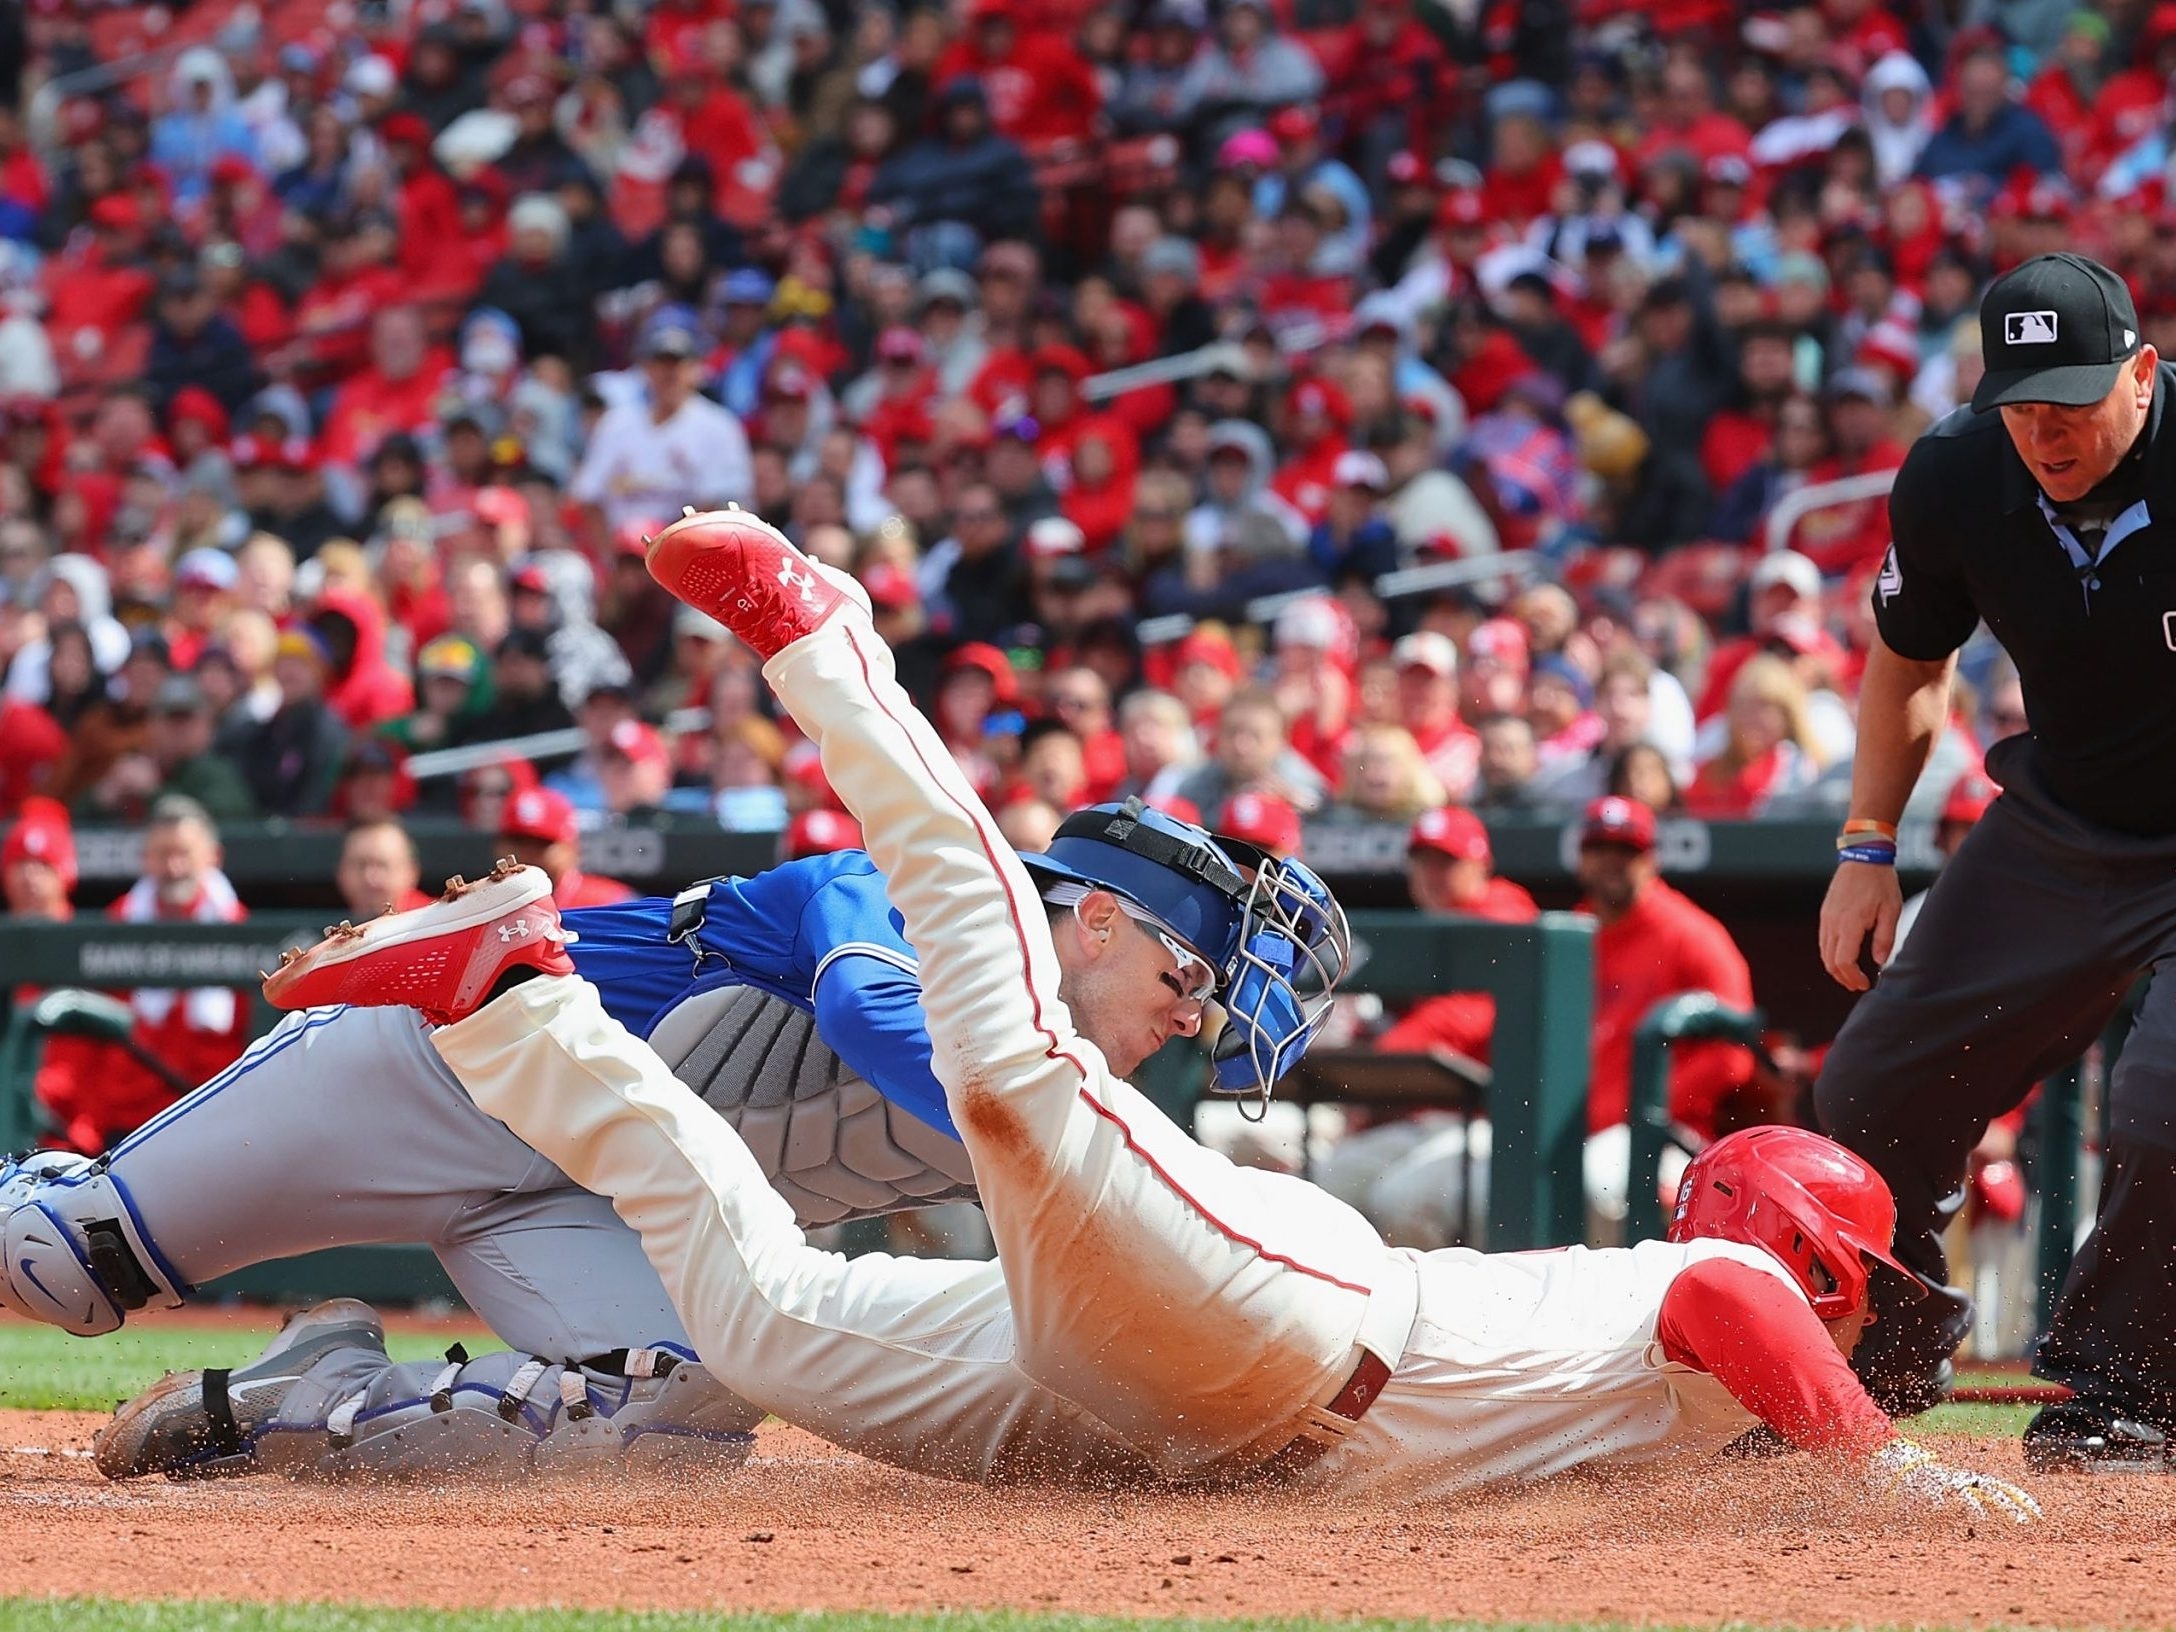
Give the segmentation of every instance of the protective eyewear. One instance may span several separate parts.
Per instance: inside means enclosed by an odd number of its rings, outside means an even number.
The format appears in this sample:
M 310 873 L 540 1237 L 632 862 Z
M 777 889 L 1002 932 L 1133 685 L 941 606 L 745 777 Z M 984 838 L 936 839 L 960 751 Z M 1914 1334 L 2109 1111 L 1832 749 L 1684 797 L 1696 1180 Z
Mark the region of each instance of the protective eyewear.
M 1174 966 L 1171 977 L 1182 1000 L 1205 1005 L 1215 997 L 1219 979 L 1209 964 L 1153 921 L 1139 916 L 1128 907 L 1128 915 L 1172 957 Z

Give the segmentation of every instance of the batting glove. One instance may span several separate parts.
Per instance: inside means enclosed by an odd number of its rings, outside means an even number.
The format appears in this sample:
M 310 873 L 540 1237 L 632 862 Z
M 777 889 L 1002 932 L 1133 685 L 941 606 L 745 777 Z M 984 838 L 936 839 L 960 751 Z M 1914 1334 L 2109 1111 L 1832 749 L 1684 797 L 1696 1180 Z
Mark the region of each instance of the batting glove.
M 1902 1494 L 1930 1505 L 1970 1511 L 1973 1516 L 2007 1518 L 2020 1525 L 2042 1518 L 2042 1508 L 2028 1492 L 2006 1480 L 1945 1464 L 1923 1446 L 1899 1436 L 1873 1453 L 1868 1471 L 1870 1482 L 1884 1494 Z

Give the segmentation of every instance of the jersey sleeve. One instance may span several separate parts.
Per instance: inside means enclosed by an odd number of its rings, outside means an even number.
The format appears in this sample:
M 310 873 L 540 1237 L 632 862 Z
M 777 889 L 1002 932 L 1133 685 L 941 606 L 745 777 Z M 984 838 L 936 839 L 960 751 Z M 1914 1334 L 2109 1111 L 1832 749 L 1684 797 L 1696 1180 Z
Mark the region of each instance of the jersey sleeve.
M 818 1033 L 826 1045 L 888 1101 L 948 1137 L 958 1138 L 942 1087 L 933 1074 L 931 1044 L 922 1007 L 919 980 L 912 967 L 872 949 L 843 951 L 827 959 L 818 972 L 813 997 Z
M 1848 1455 L 1867 1455 L 1893 1437 L 1895 1429 L 1851 1371 L 1850 1366 L 1803 1295 L 1775 1274 L 1720 1256 L 1696 1261 L 1674 1279 L 1663 1298 L 1656 1333 L 1666 1359 L 1713 1376 L 1751 1413 L 1796 1448 Z
M 1944 484 L 1955 480 L 1957 441 L 1931 434 L 1916 445 L 1900 471 L 1888 502 L 1892 541 L 1872 588 L 1876 625 L 1884 643 L 1903 658 L 1929 663 L 1949 657 L 1970 638 L 1981 618 L 1957 565 L 1948 517 L 1956 512 L 1957 495 L 1941 491 Z

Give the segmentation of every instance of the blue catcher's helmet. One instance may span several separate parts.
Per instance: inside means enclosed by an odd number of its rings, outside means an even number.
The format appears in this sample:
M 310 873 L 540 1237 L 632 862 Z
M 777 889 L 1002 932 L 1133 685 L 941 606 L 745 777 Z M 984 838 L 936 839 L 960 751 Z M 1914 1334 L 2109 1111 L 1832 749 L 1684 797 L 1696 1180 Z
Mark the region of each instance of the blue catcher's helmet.
M 1217 835 L 1131 800 L 1086 808 L 1066 819 L 1045 853 L 1020 856 L 1041 890 L 1068 884 L 1113 892 L 1200 955 L 1213 971 L 1227 1023 L 1213 1051 L 1215 1092 L 1266 1098 L 1275 1082 L 1301 1057 L 1327 1017 L 1335 986 L 1350 962 L 1350 936 L 1343 912 L 1322 880 L 1300 863 L 1278 859 L 1243 841 Z

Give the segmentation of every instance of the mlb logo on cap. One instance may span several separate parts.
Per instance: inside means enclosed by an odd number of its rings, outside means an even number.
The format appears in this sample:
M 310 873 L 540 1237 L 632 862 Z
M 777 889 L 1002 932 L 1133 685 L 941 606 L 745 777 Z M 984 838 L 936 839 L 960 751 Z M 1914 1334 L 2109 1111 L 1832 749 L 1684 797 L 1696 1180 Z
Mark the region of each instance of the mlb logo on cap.
M 2051 310 L 2036 310 L 2006 314 L 2006 338 L 2011 345 L 2040 344 L 2055 344 L 2058 339 L 2059 314 Z
M 2139 351 L 2138 319 L 2130 291 L 2118 273 L 2081 255 L 2060 253 L 2030 259 L 1991 283 L 1980 305 L 1980 329 L 1986 371 L 1971 400 L 1974 412 L 2027 403 L 2086 408 L 2107 398 Z

